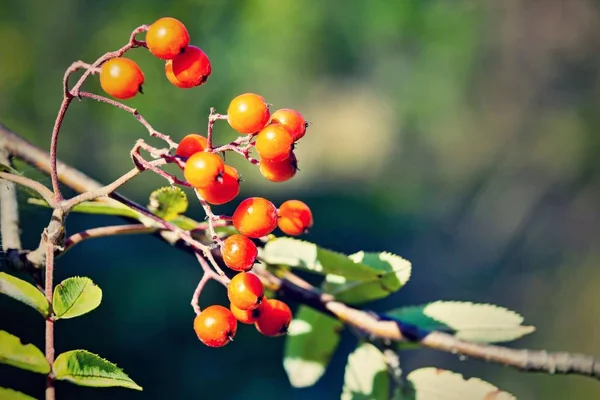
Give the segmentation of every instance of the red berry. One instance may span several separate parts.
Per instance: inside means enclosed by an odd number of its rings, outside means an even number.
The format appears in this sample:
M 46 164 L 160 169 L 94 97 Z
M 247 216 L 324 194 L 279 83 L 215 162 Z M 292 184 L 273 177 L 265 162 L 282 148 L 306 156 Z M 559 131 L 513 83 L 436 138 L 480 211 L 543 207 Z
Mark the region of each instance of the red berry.
M 133 61 L 127 58 L 120 57 L 111 59 L 102 64 L 100 74 L 100 83 L 103 90 L 108 94 L 118 99 L 128 99 L 134 97 L 137 93 L 142 91 L 142 85 L 144 82 L 144 76 L 138 65 Z
M 305 135 L 306 131 L 307 124 L 305 120 L 301 114 L 297 111 L 292 109 L 281 109 L 274 112 L 272 116 L 272 122 L 281 124 L 285 126 L 292 134 L 294 138 L 294 142 L 300 139 Z
M 266 336 L 279 336 L 287 333 L 287 329 L 292 319 L 292 313 L 288 305 L 281 301 L 276 299 L 267 299 L 262 309 L 259 317 L 255 324 L 255 326 L 260 333 Z
M 263 300 L 264 294 L 264 287 L 260 279 L 254 274 L 250 272 L 240 272 L 232 278 L 228 286 L 228 295 L 230 303 L 243 310 L 251 310 L 257 308 Z
M 266 302 L 264 298 L 260 305 L 256 308 L 252 310 L 243 310 L 237 307 L 233 304 L 230 304 L 230 308 L 232 313 L 237 320 L 242 323 L 247 324 L 252 324 L 256 322 L 260 316 Z
M 274 182 L 284 182 L 294 177 L 298 169 L 296 156 L 292 150 L 289 158 L 279 162 L 275 162 L 264 159 L 261 159 L 259 163 L 259 169 L 261 174 L 268 180 Z
M 230 268 L 237 271 L 248 271 L 252 268 L 258 254 L 257 246 L 248 237 L 238 234 L 234 234 L 225 239 L 222 244 L 221 251 L 224 263 Z
M 207 146 L 207 138 L 198 134 L 189 134 L 184 137 L 180 142 L 176 150 L 176 155 L 185 158 L 187 158 L 196 153 L 201 152 L 205 150 Z
M 252 93 L 245 93 L 234 98 L 230 103 L 228 110 L 228 122 L 233 129 L 240 133 L 247 134 L 252 134 L 258 132 L 268 123 L 270 116 L 270 112 L 265 100 L 262 96 Z
M 277 211 L 272 202 L 260 197 L 254 197 L 243 200 L 237 207 L 232 216 L 233 224 L 238 231 L 243 235 L 253 238 L 258 238 L 267 235 L 273 231 L 277 225 Z
M 207 81 L 212 71 L 210 61 L 208 57 L 200 48 L 190 45 L 174 58 L 165 62 L 165 72 L 168 79 L 172 84 L 180 88 L 190 88 L 202 85 Z
M 184 177 L 191 186 L 195 188 L 205 188 L 215 183 L 223 174 L 225 166 L 223 160 L 217 155 L 213 153 L 203 152 L 198 152 L 189 157 L 184 168 Z
M 204 309 L 194 320 L 194 329 L 201 342 L 210 347 L 222 347 L 229 343 L 235 336 L 237 329 L 237 320 L 229 309 L 219 305 L 213 305 Z
M 157 57 L 165 60 L 172 59 L 178 55 L 184 49 L 189 45 L 190 37 L 185 25 L 175 18 L 165 17 L 158 20 L 151 25 L 146 34 L 146 44 L 150 52 Z
M 305 203 L 298 200 L 288 200 L 279 207 L 278 214 L 278 226 L 282 231 L 288 235 L 296 236 L 306 232 L 309 228 L 313 226 L 313 218 L 311 210 Z
M 268 125 L 258 133 L 255 144 L 256 150 L 262 159 L 274 162 L 280 162 L 289 158 L 291 154 L 294 141 L 293 137 L 289 130 L 284 125 L 272 123 Z
M 234 199 L 239 194 L 240 186 L 240 180 L 238 172 L 233 166 L 225 165 L 223 174 L 221 180 L 217 180 L 205 188 L 199 188 L 198 190 L 200 195 L 209 203 L 215 205 L 219 205 L 224 204 Z

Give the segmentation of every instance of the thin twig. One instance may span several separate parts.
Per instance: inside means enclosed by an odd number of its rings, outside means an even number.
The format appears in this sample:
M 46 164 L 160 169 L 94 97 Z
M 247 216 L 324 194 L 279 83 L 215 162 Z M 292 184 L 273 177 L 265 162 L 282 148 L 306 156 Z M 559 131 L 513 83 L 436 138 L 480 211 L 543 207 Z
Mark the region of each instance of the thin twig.
M 46 247 L 45 257 L 46 259 L 44 292 L 49 304 L 52 304 L 53 296 L 53 281 L 54 259 L 54 245 L 48 240 L 45 245 Z M 54 344 L 54 320 L 52 314 L 45 320 L 45 355 L 47 360 L 50 365 L 54 364 L 55 351 Z M 52 375 L 48 375 L 45 394 L 46 400 L 55 400 L 55 392 Z
M 134 234 L 144 234 L 156 232 L 158 229 L 154 227 L 148 227 L 142 224 L 131 224 L 125 225 L 107 226 L 89 229 L 72 235 L 66 239 L 64 248 L 60 253 L 61 255 L 65 253 L 73 247 L 85 240 L 111 236 Z
M 20 232 L 18 206 L 17 193 L 16 187 L 14 182 L 0 179 L 0 236 L 2 239 L 2 249 L 7 255 L 11 251 L 17 251 L 21 250 Z M 8 151 L 3 147 L 3 141 L 0 141 L 0 163 L 9 166 L 11 165 Z
M 38 182 L 24 176 L 17 175 L 5 172 L 0 172 L 0 179 L 7 180 L 29 188 L 33 190 L 42 196 L 47 203 L 52 207 L 56 204 L 53 193 L 45 186 Z

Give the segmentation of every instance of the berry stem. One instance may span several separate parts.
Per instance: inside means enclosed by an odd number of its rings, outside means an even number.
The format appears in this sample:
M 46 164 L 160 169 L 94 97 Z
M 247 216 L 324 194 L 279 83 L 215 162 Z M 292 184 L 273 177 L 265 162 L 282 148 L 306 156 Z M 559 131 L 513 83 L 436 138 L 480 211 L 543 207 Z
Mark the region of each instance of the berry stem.
M 220 120 L 227 119 L 227 115 L 217 114 L 215 108 L 211 107 L 209 116 L 208 120 L 207 137 L 207 147 L 206 151 L 212 152 L 213 148 L 213 132 L 215 121 Z
M 206 214 L 208 225 L 208 229 L 211 236 L 211 239 L 219 245 L 221 245 L 222 241 L 218 236 L 214 228 L 214 222 L 221 218 L 214 215 L 209 204 L 206 201 L 201 195 L 198 190 L 195 189 L 194 192 L 196 195 Z

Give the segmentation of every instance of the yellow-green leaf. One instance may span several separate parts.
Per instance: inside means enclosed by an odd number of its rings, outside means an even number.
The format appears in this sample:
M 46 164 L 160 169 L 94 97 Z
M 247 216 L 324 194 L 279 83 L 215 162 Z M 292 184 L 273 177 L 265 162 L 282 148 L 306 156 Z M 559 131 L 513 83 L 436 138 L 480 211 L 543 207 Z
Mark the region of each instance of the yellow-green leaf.
M 102 292 L 100 288 L 92 282 L 92 280 L 86 277 L 72 277 L 65 280 L 55 287 L 53 299 L 53 308 L 57 319 L 67 319 L 76 317 L 92 311 L 100 305 L 102 298 Z
M 0 363 L 2 363 L 33 372 L 44 374 L 50 373 L 50 366 L 41 350 L 32 344 L 23 344 L 18 337 L 11 334 L 5 331 L 0 331 Z
M 75 206 L 71 211 L 72 212 L 84 213 L 89 214 L 110 215 L 128 217 L 138 219 L 140 215 L 134 210 L 128 207 L 115 202 L 114 204 L 105 202 L 95 201 L 86 201 Z M 50 207 L 43 199 L 29 198 L 27 203 L 46 207 Z
M 0 293 L 4 294 L 17 300 L 35 309 L 45 317 L 49 316 L 49 303 L 41 291 L 31 284 L 25 281 L 0 271 Z
M 169 186 L 167 187 L 163 187 L 152 192 L 149 199 L 148 208 L 151 212 L 167 221 L 173 220 L 181 214 L 185 213 L 188 207 L 188 200 L 186 194 L 181 188 L 173 186 Z
M 0 399 L 5 400 L 35 400 L 35 398 L 27 395 L 21 392 L 6 388 L 0 387 Z
M 387 400 L 389 397 L 389 376 L 386 364 L 383 355 L 374 345 L 364 342 L 349 355 L 347 364 L 346 366 L 341 400 Z

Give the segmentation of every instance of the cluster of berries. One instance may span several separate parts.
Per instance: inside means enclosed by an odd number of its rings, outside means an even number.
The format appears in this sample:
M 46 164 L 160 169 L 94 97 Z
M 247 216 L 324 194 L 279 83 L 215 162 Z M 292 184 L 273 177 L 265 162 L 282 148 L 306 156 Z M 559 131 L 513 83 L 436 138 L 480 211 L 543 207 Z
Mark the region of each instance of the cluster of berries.
M 190 36 L 185 25 L 175 18 L 165 17 L 153 23 L 148 29 L 146 35 L 146 46 L 153 55 L 160 59 L 165 60 L 165 74 L 169 81 L 174 85 L 180 88 L 190 88 L 199 86 L 206 82 L 212 71 L 210 61 L 206 54 L 199 48 L 190 44 Z M 144 82 L 144 75 L 139 66 L 133 60 L 123 57 L 117 57 L 109 60 L 102 64 L 100 72 L 100 83 L 103 90 L 110 95 L 119 99 L 129 99 L 142 92 L 142 86 Z

